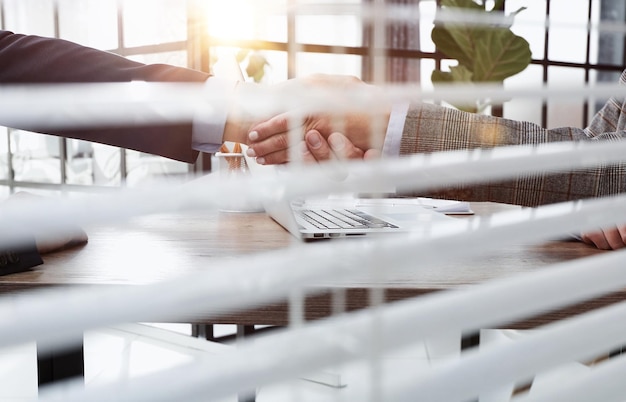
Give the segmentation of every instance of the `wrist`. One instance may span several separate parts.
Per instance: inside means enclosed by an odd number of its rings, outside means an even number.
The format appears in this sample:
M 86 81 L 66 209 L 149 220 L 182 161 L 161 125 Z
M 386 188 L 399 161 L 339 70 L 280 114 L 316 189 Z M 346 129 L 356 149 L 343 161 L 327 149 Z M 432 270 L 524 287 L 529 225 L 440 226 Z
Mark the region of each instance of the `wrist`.
M 250 84 L 239 82 L 236 87 L 234 95 L 231 102 L 231 106 L 224 126 L 223 141 L 227 141 L 243 143 L 248 143 L 248 134 L 254 122 L 253 115 L 247 111 L 248 108 L 242 95 L 246 88 L 250 88 Z
M 379 113 L 374 113 L 370 115 L 361 114 L 353 116 L 351 123 L 347 126 L 346 136 L 358 147 L 365 151 L 371 149 L 382 150 L 385 141 L 385 137 L 390 119 L 390 112 L 382 111 Z
M 231 117 L 229 116 L 226 122 L 224 129 L 223 137 L 223 141 L 226 141 L 242 143 L 247 143 L 248 133 L 250 130 L 251 124 L 245 124 L 240 121 L 238 117 Z

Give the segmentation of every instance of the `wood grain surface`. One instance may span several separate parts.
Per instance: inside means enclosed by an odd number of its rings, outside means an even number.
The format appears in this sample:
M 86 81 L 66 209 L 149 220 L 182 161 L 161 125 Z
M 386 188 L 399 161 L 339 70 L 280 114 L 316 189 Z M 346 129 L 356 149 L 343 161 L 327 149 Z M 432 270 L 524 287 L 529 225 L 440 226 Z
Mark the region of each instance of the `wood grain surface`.
M 163 281 L 200 270 L 211 270 L 217 259 L 238 257 L 263 251 L 282 249 L 298 242 L 295 238 L 263 213 L 227 213 L 211 211 L 148 216 L 135 219 L 125 224 L 86 228 L 90 239 L 87 245 L 43 256 L 45 263 L 29 272 L 19 273 L 0 277 L 0 292 L 5 293 L 54 286 L 93 285 L 137 285 Z M 514 244 L 475 258 L 418 267 L 415 272 L 392 278 L 384 285 L 385 299 L 391 302 L 432 292 L 480 283 L 486 280 L 537 270 L 550 264 L 597 254 L 602 252 L 582 243 L 570 241 L 552 241 L 539 244 Z M 241 312 L 225 312 L 221 317 L 186 317 L 180 319 L 185 322 L 284 325 L 288 323 L 288 304 L 283 302 Z M 510 323 L 509 327 L 520 328 L 532 327 L 579 312 L 622 300 L 626 293 L 618 292 L 564 310 L 548 312 L 520 323 Z M 331 285 L 306 299 L 306 319 L 316 319 L 328 316 L 332 310 L 332 294 L 342 290 Z M 365 277 L 345 287 L 345 310 L 353 310 L 368 307 L 370 298 L 370 289 L 376 286 Z M 472 209 L 481 216 L 520 207 L 489 203 L 472 203 Z

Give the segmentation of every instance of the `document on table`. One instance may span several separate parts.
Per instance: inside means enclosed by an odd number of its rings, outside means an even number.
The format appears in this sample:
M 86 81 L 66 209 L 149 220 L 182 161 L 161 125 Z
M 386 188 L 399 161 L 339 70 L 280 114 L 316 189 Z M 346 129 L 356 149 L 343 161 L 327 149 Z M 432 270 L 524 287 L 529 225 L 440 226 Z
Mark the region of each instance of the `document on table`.
M 470 215 L 474 214 L 470 207 L 470 203 L 463 201 L 418 197 L 412 198 L 406 197 L 408 198 L 371 198 L 373 199 L 363 198 L 359 198 L 359 205 L 365 206 L 378 205 L 419 205 L 425 208 L 435 210 L 435 211 L 450 215 Z

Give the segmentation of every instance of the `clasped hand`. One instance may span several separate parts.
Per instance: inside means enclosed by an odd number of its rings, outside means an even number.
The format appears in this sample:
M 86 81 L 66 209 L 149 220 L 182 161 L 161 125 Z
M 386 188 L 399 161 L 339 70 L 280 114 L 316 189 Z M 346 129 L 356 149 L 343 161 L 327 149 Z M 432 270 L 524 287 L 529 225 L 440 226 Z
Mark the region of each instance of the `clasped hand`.
M 248 150 L 249 156 L 256 157 L 259 164 L 279 164 L 289 162 L 289 147 L 297 146 L 302 158 L 309 162 L 326 160 L 334 157 L 345 158 L 369 158 L 379 155 L 382 148 L 385 130 L 388 124 L 392 104 L 386 101 L 380 89 L 366 83 L 355 77 L 317 74 L 300 79 L 290 80 L 274 88 L 278 96 L 281 92 L 292 91 L 301 93 L 321 92 L 329 95 L 330 100 L 324 111 L 317 106 L 312 113 L 305 113 L 309 104 L 295 102 L 292 110 L 278 115 L 260 123 L 251 126 L 247 141 L 250 146 Z M 290 143 L 289 134 L 291 130 L 299 130 L 301 139 L 296 143 Z M 333 105 L 347 105 L 354 106 L 348 109 L 331 112 Z M 361 103 L 360 109 L 354 104 Z M 368 104 L 371 108 L 366 110 Z
M 380 157 L 385 130 L 389 121 L 391 104 L 385 102 L 379 89 L 367 84 L 355 77 L 317 74 L 301 79 L 290 80 L 276 87 L 276 91 L 296 89 L 307 94 L 307 90 L 332 89 L 334 96 L 342 96 L 337 94 L 348 94 L 357 92 L 362 96 L 382 100 L 374 114 L 356 110 L 334 115 L 329 112 L 304 114 L 298 119 L 294 112 L 285 112 L 260 123 L 250 124 L 249 133 L 245 140 L 249 145 L 248 154 L 262 164 L 280 164 L 289 162 L 289 147 L 297 146 L 299 155 L 302 161 L 310 163 L 338 159 L 366 159 Z M 582 234 L 581 238 L 583 242 L 604 250 L 626 248 L 626 225 L 600 229 Z M 289 140 L 289 132 L 294 129 L 300 131 L 302 139 L 292 145 Z M 346 99 L 334 99 L 346 103 Z M 381 126 L 374 126 L 373 122 L 377 122 Z

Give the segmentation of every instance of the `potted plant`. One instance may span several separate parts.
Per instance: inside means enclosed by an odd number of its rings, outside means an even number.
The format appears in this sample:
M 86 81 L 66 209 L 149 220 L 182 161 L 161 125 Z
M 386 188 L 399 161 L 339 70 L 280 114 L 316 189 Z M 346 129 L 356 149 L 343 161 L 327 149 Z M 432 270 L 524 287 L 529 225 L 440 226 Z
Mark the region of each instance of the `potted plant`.
M 430 35 L 438 50 L 446 57 L 457 61 L 457 65 L 449 67 L 449 71 L 434 70 L 431 76 L 434 85 L 441 83 L 491 83 L 502 84 L 505 79 L 524 70 L 531 63 L 531 54 L 529 43 L 523 38 L 514 34 L 511 30 L 513 17 L 526 8 L 520 8 L 505 19 L 499 19 L 497 24 L 480 24 L 475 22 L 435 21 L 435 26 Z M 487 0 L 441 0 L 440 6 L 442 10 L 454 10 L 461 11 L 465 10 L 479 16 L 483 14 L 487 17 L 501 12 L 505 0 L 496 0 L 492 8 L 487 10 Z M 489 99 L 479 99 L 473 104 L 453 104 L 453 106 L 466 111 L 481 113 L 490 105 Z
M 237 61 L 240 63 L 244 63 L 245 65 L 246 74 L 253 79 L 254 82 L 261 82 L 265 74 L 265 67 L 270 65 L 267 60 L 260 52 L 252 51 L 248 49 L 240 49 L 236 56 Z

